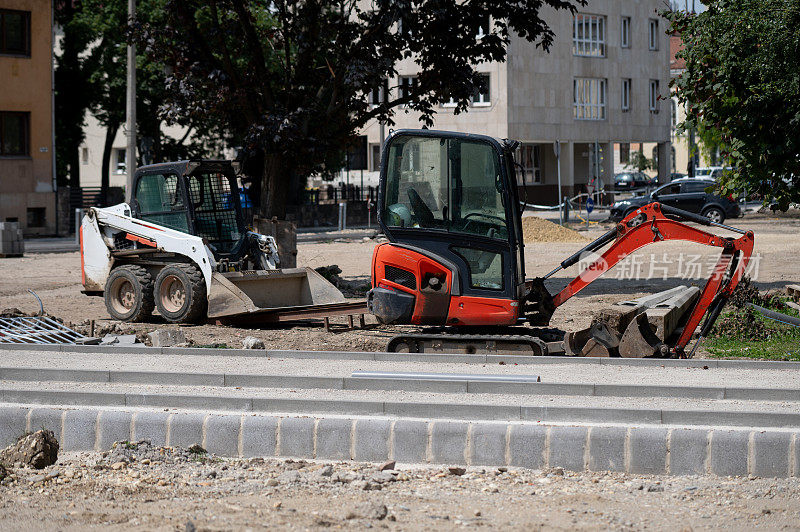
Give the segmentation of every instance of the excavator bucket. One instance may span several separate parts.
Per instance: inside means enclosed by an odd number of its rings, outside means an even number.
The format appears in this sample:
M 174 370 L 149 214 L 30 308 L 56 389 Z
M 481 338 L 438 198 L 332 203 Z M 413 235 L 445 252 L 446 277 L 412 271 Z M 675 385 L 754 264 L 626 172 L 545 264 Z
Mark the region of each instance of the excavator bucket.
M 289 310 L 297 310 L 309 307 L 345 303 L 344 297 L 338 289 L 320 274 L 311 268 L 291 268 L 278 270 L 261 270 L 238 272 L 214 272 L 212 276 L 211 288 L 208 300 L 208 317 L 212 319 L 223 319 Z

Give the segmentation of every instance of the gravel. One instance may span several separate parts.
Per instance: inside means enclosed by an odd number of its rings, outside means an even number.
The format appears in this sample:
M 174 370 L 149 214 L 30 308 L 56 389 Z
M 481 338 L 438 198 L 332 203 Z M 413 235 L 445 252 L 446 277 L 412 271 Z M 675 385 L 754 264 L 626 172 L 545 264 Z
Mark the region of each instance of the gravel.
M 399 463 L 396 470 L 380 472 L 378 464 L 261 459 L 223 459 L 195 450 L 154 447 L 144 442 L 119 444 L 109 453 L 67 453 L 45 470 L 15 469 L 0 485 L 0 526 L 4 529 L 69 529 L 95 527 L 130 530 L 177 529 L 185 530 L 260 529 L 279 527 L 292 530 L 329 528 L 450 529 L 471 526 L 501 527 L 505 529 L 555 528 L 592 529 L 796 528 L 800 518 L 800 479 L 635 476 L 623 474 L 494 468 L 468 467 L 462 476 L 453 475 L 447 467 L 423 467 Z

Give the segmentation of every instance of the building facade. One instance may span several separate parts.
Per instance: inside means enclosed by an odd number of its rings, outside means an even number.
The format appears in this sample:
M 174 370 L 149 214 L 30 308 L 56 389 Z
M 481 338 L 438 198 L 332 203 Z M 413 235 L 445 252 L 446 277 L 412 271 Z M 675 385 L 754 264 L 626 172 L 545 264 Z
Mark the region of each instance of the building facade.
M 554 204 L 560 196 L 582 192 L 594 178 L 595 189 L 612 187 L 616 145 L 652 143 L 658 156 L 658 174 L 666 179 L 670 171 L 669 39 L 665 33 L 666 21 L 658 17 L 661 0 L 595 0 L 575 14 L 564 11 L 542 13 L 557 36 L 548 54 L 521 38 L 512 38 L 506 63 L 484 63 L 477 68 L 486 76 L 486 88 L 477 92 L 467 113 L 456 114 L 444 104 L 435 118 L 436 129 L 485 134 L 522 141 L 517 159 L 526 170 L 518 173 L 519 186 L 524 189 L 530 204 Z M 380 142 L 388 131 L 376 122 L 367 125 L 362 134 L 367 136 L 369 174 L 367 181 L 371 184 L 379 164 Z M 411 59 L 398 64 L 399 79 L 390 80 L 389 90 L 398 90 L 414 76 L 416 66 Z M 395 115 L 396 128 L 420 128 L 417 113 L 400 110 Z M 556 141 L 559 145 L 562 188 L 558 190 L 558 161 L 555 148 Z
M 56 230 L 56 187 L 54 170 L 52 28 L 52 8 L 50 0 L 0 0 L 0 221 L 18 221 L 25 234 L 54 234 Z

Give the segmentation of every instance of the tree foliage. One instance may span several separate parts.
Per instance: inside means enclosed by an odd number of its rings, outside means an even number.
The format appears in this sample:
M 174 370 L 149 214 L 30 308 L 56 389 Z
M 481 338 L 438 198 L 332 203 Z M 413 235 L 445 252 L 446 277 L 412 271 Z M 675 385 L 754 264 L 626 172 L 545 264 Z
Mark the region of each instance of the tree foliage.
M 173 71 L 167 79 L 167 103 L 163 110 L 171 119 L 202 117 L 228 133 L 231 142 L 241 146 L 246 168 L 252 169 L 260 214 L 283 217 L 287 201 L 311 173 L 340 169 L 343 155 L 358 130 L 373 119 L 392 125 L 393 112 L 399 105 L 420 113 L 422 124 L 431 125 L 439 104 L 453 97 L 457 112 L 465 111 L 475 88 L 482 82 L 477 67 L 485 61 L 504 61 L 511 36 L 518 35 L 547 49 L 555 37 L 540 13 L 545 9 L 574 9 L 568 0 L 276 0 L 268 2 L 253 0 L 170 0 L 166 27 L 143 26 L 138 38 L 150 56 L 166 62 Z M 372 106 L 366 94 L 384 86 L 385 80 L 397 78 L 399 61 L 413 61 L 418 81 L 405 95 L 390 85 L 388 98 Z M 492 19 L 492 27 L 482 38 L 475 37 L 487 19 Z
M 686 71 L 672 82 L 681 101 L 690 103 L 686 119 L 681 126 L 685 129 L 702 127 L 718 132 L 722 154 L 736 169 L 722 177 L 721 187 L 730 192 L 747 190 L 761 194 L 767 200 L 773 197 L 784 211 L 792 203 L 800 200 L 800 71 L 800 0 L 708 0 L 706 11 L 697 15 L 673 10 L 665 14 L 671 21 L 671 29 L 682 36 L 686 48 L 678 55 L 686 60 Z

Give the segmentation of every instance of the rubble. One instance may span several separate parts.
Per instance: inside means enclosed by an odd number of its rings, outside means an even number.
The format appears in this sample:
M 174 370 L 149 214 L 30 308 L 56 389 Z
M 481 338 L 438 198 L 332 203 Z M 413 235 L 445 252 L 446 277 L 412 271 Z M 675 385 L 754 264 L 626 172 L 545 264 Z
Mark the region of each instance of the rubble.
M 49 430 L 40 430 L 23 436 L 14 444 L 0 451 L 0 463 L 6 467 L 10 467 L 19 465 L 32 467 L 36 469 L 42 469 L 55 463 L 58 457 L 59 444 L 53 432 Z
M 186 343 L 187 341 L 185 334 L 181 329 L 169 329 L 163 328 L 161 329 L 157 329 L 147 334 L 147 335 L 150 340 L 152 347 L 172 347 L 177 345 Z
M 252 336 L 248 336 L 242 340 L 242 345 L 244 349 L 255 349 L 262 350 L 266 348 L 263 340 L 256 338 Z

